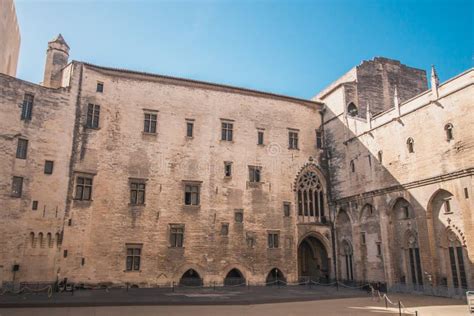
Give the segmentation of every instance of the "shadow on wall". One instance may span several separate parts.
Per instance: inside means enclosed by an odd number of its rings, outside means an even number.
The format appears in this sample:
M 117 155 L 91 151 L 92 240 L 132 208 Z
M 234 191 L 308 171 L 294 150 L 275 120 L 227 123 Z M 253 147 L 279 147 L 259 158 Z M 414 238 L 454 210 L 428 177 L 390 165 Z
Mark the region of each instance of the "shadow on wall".
M 404 139 L 399 141 L 393 138 L 405 138 L 404 134 L 418 128 L 403 117 L 388 124 L 395 124 L 396 133 L 388 127 L 373 129 L 356 135 L 347 126 L 347 121 L 353 119 L 361 121 L 366 119 L 355 117 L 337 116 L 328 108 L 325 113 L 331 118 L 324 125 L 325 144 L 330 178 L 331 211 L 335 213 L 337 277 L 342 281 L 379 282 L 386 283 L 391 290 L 413 292 L 446 296 L 463 296 L 468 288 L 474 288 L 474 270 L 472 260 L 468 253 L 466 230 L 472 229 L 467 188 L 460 180 L 469 175 L 457 173 L 456 167 L 450 173 L 425 159 L 421 150 L 417 151 L 416 143 L 405 144 Z M 389 155 L 384 156 L 383 147 L 392 146 Z M 462 157 L 452 156 L 460 161 Z M 404 181 L 411 178 L 417 181 Z M 425 141 L 420 137 L 419 143 Z M 391 142 L 384 143 L 384 139 Z

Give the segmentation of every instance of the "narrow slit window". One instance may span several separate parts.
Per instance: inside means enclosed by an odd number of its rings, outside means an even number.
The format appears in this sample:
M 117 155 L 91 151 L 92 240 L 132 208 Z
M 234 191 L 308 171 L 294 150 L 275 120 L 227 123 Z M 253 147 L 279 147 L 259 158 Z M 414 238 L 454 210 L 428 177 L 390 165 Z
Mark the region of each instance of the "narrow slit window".
M 32 119 L 32 111 L 34 100 L 34 96 L 31 94 L 25 94 L 22 106 L 21 119 L 22 120 L 28 121 Z
M 17 145 L 16 158 L 21 159 L 26 159 L 27 157 L 28 144 L 28 140 L 19 138 L 18 141 Z
M 88 104 L 87 119 L 86 123 L 86 127 L 91 128 L 99 128 L 100 109 L 100 105 L 92 104 Z

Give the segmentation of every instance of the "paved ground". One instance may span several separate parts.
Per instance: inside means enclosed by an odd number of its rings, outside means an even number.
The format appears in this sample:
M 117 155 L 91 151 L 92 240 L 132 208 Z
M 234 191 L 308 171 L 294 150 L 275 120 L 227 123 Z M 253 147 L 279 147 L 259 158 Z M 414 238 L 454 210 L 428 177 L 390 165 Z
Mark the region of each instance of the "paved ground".
M 180 290 L 174 293 L 164 289 L 135 289 L 127 292 L 119 290 L 107 292 L 103 291 L 91 291 L 75 292 L 73 297 L 69 294 L 57 295 L 51 300 L 43 295 L 9 296 L 0 296 L 0 307 L 9 304 L 18 308 L 0 308 L 0 316 L 70 316 L 105 315 L 109 316 L 140 315 L 146 316 L 157 315 L 181 316 L 185 315 L 200 316 L 210 316 L 219 315 L 232 316 L 243 315 L 247 316 L 262 315 L 282 316 L 315 315 L 329 316 L 338 315 L 356 316 L 369 315 L 398 315 L 398 306 L 386 309 L 383 301 L 374 300 L 364 291 L 344 289 L 337 291 L 333 288 L 321 287 L 311 288 L 299 287 L 273 288 L 264 287 L 260 288 L 216 290 L 210 289 L 188 290 Z M 389 294 L 390 299 L 395 302 L 402 301 L 409 311 L 417 311 L 419 316 L 455 316 L 468 315 L 466 301 L 426 296 Z M 43 308 L 36 307 L 25 308 L 43 301 Z M 56 307 L 69 304 L 77 307 Z M 258 304 L 264 301 L 273 302 L 265 304 Z M 295 302 L 296 299 L 307 301 Z M 48 308 L 44 301 L 49 302 Z

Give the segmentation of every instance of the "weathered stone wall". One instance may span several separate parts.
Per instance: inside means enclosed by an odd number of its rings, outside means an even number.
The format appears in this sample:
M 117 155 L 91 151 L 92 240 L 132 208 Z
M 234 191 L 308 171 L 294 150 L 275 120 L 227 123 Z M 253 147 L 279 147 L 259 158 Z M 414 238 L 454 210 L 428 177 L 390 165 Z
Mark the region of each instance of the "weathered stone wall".
M 72 146 L 73 124 L 75 112 L 74 98 L 75 88 L 49 89 L 0 74 L 0 118 L 2 125 L 0 137 L 0 226 L 0 267 L 3 271 L 0 282 L 13 282 L 12 266 L 19 263 L 20 267 L 14 278 L 18 281 L 49 281 L 55 279 L 55 261 L 59 259 L 58 238 L 57 234 L 61 235 L 62 230 L 69 174 L 70 153 Z M 35 96 L 31 121 L 20 120 L 25 92 Z M 23 188 L 21 198 L 11 197 L 13 176 L 23 177 Z M 28 139 L 27 159 L 16 159 L 18 138 Z M 44 173 L 45 160 L 55 161 L 52 175 Z M 32 210 L 33 200 L 38 202 L 38 210 Z M 34 233 L 33 244 L 30 238 L 30 233 Z M 43 236 L 43 244 L 40 243 L 40 232 Z M 49 234 L 51 234 L 51 244 L 48 244 Z
M 73 167 L 75 172 L 86 172 L 94 175 L 93 202 L 71 200 L 69 215 L 72 225 L 66 226 L 63 247 L 69 254 L 61 263 L 62 274 L 77 282 L 127 282 L 145 285 L 163 284 L 178 280 L 187 269 L 193 268 L 208 282 L 221 283 L 229 270 L 236 266 L 250 282 L 263 282 L 271 269 L 277 267 L 291 280 L 296 280 L 296 248 L 295 199 L 292 184 L 298 172 L 311 156 L 318 160 L 319 153 L 315 146 L 315 131 L 321 124 L 318 104 L 287 101 L 281 98 L 256 96 L 210 88 L 199 88 L 195 85 L 138 74 L 130 74 L 84 65 L 77 139 L 74 149 Z M 126 243 L 143 243 L 140 272 L 125 272 Z M 146 206 L 130 206 L 129 178 L 146 178 Z M 184 207 L 184 180 L 202 181 L 200 207 Z M 169 226 L 173 223 L 185 224 L 184 248 L 170 248 Z M 88 103 L 99 104 L 101 108 L 99 129 L 84 129 Z M 144 110 L 158 111 L 157 135 L 143 133 Z M 234 138 L 232 142 L 221 141 L 221 119 L 234 120 Z M 262 184 L 255 185 L 248 183 L 248 165 L 262 166 Z M 270 229 L 280 231 L 280 249 L 267 248 L 267 233 Z M 288 128 L 299 129 L 299 150 L 288 150 Z M 186 119 L 194 120 L 194 138 L 186 138 Z M 231 178 L 224 177 L 224 161 L 233 162 L 233 174 Z M 233 212 L 243 208 L 244 223 L 235 223 Z M 291 202 L 291 217 L 283 217 L 283 201 Z M 257 128 L 264 129 L 264 145 L 257 145 Z M 221 223 L 229 223 L 229 236 L 220 236 Z M 256 242 L 253 248 L 247 246 L 247 236 L 255 236 Z M 96 93 L 97 80 L 104 83 L 104 93 Z
M 0 73 L 6 74 L 10 76 L 16 76 L 17 66 L 20 47 L 20 33 L 15 10 L 15 6 L 13 0 L 1 0 L 0 5 Z
M 402 242 L 394 239 L 402 237 L 409 230 L 416 232 L 423 272 L 424 284 L 443 284 L 443 278 L 447 279 L 448 286 L 453 286 L 449 279 L 449 261 L 446 257 L 447 248 L 434 240 L 445 238 L 446 231 L 454 231 L 463 245 L 468 283 L 473 284 L 473 258 L 472 179 L 474 163 L 474 138 L 470 126 L 474 120 L 471 107 L 473 91 L 472 69 L 438 87 L 439 99 L 430 90 L 409 101 L 401 104 L 400 112 L 394 107 L 368 121 L 363 118 L 346 116 L 341 113 L 333 113 L 332 108 L 341 109 L 341 102 L 348 103 L 341 95 L 353 95 L 353 87 L 345 94 L 346 85 L 341 85 L 329 93 L 323 100 L 328 107 L 324 127 L 328 151 L 332 198 L 336 209 L 343 208 L 351 213 L 355 260 L 365 260 L 368 256 L 360 246 L 361 232 L 364 228 L 360 216 L 365 203 L 371 203 L 381 218 L 368 227 L 380 231 L 383 255 L 380 259 L 384 264 L 379 271 L 383 279 L 392 284 L 400 281 L 401 277 L 408 277 L 407 273 L 399 268 L 407 264 L 399 261 L 407 247 Z M 446 190 L 453 210 L 452 214 L 432 214 L 432 201 L 440 189 Z M 400 220 L 394 217 L 394 205 L 402 196 L 414 211 L 413 218 Z M 453 124 L 454 139 L 447 140 L 445 126 L 449 123 Z M 363 264 L 357 268 L 358 279 L 370 272 Z M 409 154 L 406 141 L 411 136 L 414 140 L 414 152 Z M 420 88 L 419 81 L 415 80 L 415 90 Z M 406 79 L 391 78 L 394 82 Z M 355 166 L 352 172 L 351 160 Z M 358 84 L 359 97 L 361 90 Z

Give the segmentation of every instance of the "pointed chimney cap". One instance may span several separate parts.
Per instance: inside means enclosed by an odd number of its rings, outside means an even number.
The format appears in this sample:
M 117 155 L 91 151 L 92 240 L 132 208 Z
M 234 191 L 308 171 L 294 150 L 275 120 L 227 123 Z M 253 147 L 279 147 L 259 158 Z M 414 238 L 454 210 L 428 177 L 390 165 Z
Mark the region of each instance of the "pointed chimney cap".
M 50 43 L 59 43 L 64 45 L 68 48 L 70 48 L 69 46 L 64 39 L 62 35 L 62 34 L 59 33 L 54 39 L 49 42 Z
M 434 65 L 431 65 L 431 78 L 432 82 L 434 79 L 434 83 L 437 85 L 435 86 L 439 85 L 439 79 Z

